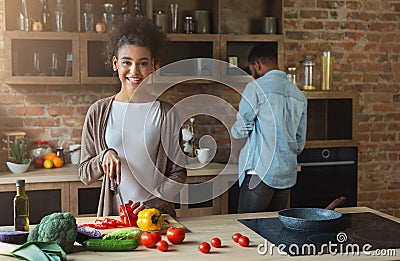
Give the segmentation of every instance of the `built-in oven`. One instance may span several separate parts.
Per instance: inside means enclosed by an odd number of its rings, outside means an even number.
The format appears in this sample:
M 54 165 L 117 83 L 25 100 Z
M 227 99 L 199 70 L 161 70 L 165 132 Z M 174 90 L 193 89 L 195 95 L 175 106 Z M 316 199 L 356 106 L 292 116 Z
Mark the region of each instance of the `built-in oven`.
M 296 185 L 290 190 L 290 207 L 319 207 L 323 208 L 336 198 L 344 195 L 347 199 L 341 206 L 357 206 L 357 160 L 358 156 L 357 147 L 342 147 L 340 148 L 313 148 L 305 149 L 298 157 L 298 163 L 300 166 L 298 173 Z

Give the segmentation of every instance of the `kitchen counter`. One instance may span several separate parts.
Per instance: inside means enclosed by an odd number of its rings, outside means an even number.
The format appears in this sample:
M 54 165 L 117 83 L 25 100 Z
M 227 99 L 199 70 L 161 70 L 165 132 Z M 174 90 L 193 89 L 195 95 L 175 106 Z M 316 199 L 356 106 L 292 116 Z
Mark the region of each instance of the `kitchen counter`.
M 141 246 L 133 252 L 97 252 L 85 251 L 82 247 L 77 245 L 73 253 L 68 255 L 68 260 L 74 261 L 97 260 L 144 260 L 162 258 L 167 258 L 170 260 L 239 260 L 278 260 L 289 259 L 308 260 L 311 256 L 295 257 L 290 257 L 281 255 L 275 250 L 272 255 L 269 253 L 262 255 L 258 253 L 258 245 L 265 242 L 263 238 L 236 220 L 240 218 L 277 217 L 277 212 L 267 212 L 265 213 L 256 213 L 228 215 L 216 215 L 210 216 L 181 218 L 176 219 L 182 224 L 191 231 L 186 234 L 185 242 L 180 245 L 171 245 L 168 251 L 163 253 L 155 249 L 149 249 Z M 396 249 L 396 256 L 392 257 L 384 256 L 367 256 L 361 253 L 361 256 L 345 255 L 333 255 L 327 254 L 320 256 L 314 257 L 314 259 L 323 260 L 335 260 L 339 259 L 354 260 L 393 260 L 400 255 L 400 249 Z M 201 241 L 209 241 L 214 237 L 219 237 L 222 241 L 222 249 L 211 248 L 211 252 L 207 254 L 203 254 L 196 249 Z M 400 219 L 382 213 L 365 207 L 357 207 L 353 208 L 339 208 L 337 210 L 343 213 L 351 213 L 370 212 L 385 217 L 394 221 L 400 223 Z M 242 247 L 232 241 L 231 236 L 238 231 L 250 238 L 250 247 Z M 86 222 L 89 218 L 78 218 L 76 223 Z M 4 257 L 4 260 L 17 260 L 10 258 Z
M 26 183 L 42 183 L 61 182 L 80 181 L 78 176 L 77 165 L 68 164 L 60 168 L 44 169 L 45 168 L 37 169 L 32 166 L 30 168 L 27 172 L 19 174 L 15 174 L 8 171 L 0 172 L 0 184 L 11 184 L 15 185 L 16 179 L 25 179 Z M 233 164 L 229 164 L 215 163 L 213 162 L 205 166 L 198 163 L 194 163 L 186 166 L 188 171 L 187 173 L 188 177 L 207 176 L 214 176 L 220 174 L 226 175 L 230 175 L 237 174 L 237 165 Z

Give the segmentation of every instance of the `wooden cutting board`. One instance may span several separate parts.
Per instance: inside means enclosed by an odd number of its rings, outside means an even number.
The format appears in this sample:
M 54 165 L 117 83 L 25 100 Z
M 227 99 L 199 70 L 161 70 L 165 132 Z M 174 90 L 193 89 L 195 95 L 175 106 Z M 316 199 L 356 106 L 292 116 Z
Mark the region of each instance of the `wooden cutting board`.
M 184 228 L 186 232 L 190 232 L 188 229 L 175 219 L 168 214 L 162 214 L 162 217 L 163 221 L 160 230 L 161 234 L 165 234 L 168 228 L 171 227 Z M 83 217 L 81 218 L 77 218 L 76 221 L 78 226 L 84 224 L 91 223 L 95 224 L 94 223 L 96 219 L 103 219 L 107 217 Z M 104 234 L 108 234 L 114 231 L 121 230 L 129 228 L 130 227 L 124 227 L 120 228 L 105 229 L 99 230 Z M 120 216 L 108 216 L 108 218 L 112 218 L 115 219 L 120 220 Z

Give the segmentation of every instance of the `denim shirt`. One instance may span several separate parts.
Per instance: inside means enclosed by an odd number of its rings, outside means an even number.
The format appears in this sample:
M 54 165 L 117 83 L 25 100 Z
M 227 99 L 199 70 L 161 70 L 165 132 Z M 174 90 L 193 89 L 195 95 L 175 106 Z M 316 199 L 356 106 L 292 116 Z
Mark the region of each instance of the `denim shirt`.
M 238 139 L 247 138 L 246 142 L 240 152 L 238 165 L 239 169 L 239 184 L 241 185 L 247 170 L 254 170 L 264 183 L 276 189 L 284 189 L 292 187 L 296 183 L 297 175 L 297 156 L 303 150 L 306 139 L 307 113 L 307 100 L 301 91 L 287 79 L 284 72 L 277 70 L 273 70 L 268 72 L 263 76 L 247 84 L 242 94 L 237 115 L 236 121 L 231 129 L 233 138 Z

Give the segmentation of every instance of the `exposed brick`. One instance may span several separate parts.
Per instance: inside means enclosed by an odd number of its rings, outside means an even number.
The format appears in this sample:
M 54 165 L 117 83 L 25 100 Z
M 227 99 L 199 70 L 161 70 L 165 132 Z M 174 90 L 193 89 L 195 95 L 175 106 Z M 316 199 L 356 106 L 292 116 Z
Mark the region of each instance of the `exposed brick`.
M 71 106 L 49 106 L 48 112 L 49 116 L 56 116 L 69 115 L 73 115 L 74 111 L 74 108 Z
M 323 29 L 324 27 L 322 22 L 313 22 L 309 21 L 311 22 L 305 22 L 303 26 L 304 29 Z
M 25 115 L 36 115 L 43 116 L 45 112 L 45 110 L 44 106 L 10 106 L 8 109 L 8 113 L 12 115 L 16 115 L 20 116 Z
M 327 11 L 313 10 L 303 10 L 301 11 L 300 12 L 300 17 L 303 18 L 310 18 L 323 19 L 327 19 L 329 17 L 329 13 Z

